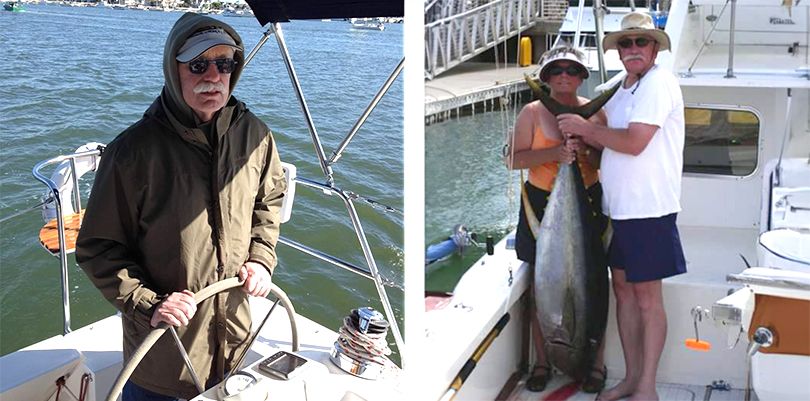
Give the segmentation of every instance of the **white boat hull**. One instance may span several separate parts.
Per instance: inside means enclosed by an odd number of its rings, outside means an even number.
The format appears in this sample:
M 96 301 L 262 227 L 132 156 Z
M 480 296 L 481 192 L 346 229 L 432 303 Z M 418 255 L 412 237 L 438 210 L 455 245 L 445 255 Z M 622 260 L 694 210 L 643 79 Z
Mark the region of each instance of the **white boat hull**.
M 67 386 L 73 394 L 79 394 L 82 376 L 88 373 L 92 377 L 85 401 L 104 400 L 122 367 L 122 331 L 120 316 L 112 316 L 62 336 L 58 335 L 0 358 L 0 400 L 47 400 L 57 392 L 55 382 L 60 377 L 67 377 Z M 330 350 L 338 336 L 336 332 L 300 315 L 296 317 L 300 344 L 299 354 L 311 360 L 315 364 L 291 381 L 283 381 L 266 376 L 255 367 L 260 361 L 280 350 L 291 351 L 292 336 L 287 314 L 282 310 L 276 310 L 266 324 L 245 360 L 245 369 L 261 379 L 257 386 L 286 400 L 340 400 L 344 397 L 356 400 L 405 400 L 399 380 L 368 380 L 350 375 L 329 361 Z M 268 299 L 250 297 L 254 326 L 261 322 L 272 304 Z M 193 399 L 195 400 L 216 400 L 216 387 Z

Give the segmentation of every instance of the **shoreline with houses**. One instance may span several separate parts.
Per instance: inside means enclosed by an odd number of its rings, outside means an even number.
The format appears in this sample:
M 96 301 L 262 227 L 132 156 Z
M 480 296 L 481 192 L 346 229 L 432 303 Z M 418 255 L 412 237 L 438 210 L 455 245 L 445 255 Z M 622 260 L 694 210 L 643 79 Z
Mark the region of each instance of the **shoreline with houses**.
M 205 0 L 76 0 L 72 1 L 66 0 L 19 0 L 20 3 L 31 4 L 44 4 L 75 7 L 106 7 L 116 10 L 156 11 L 163 12 L 192 12 L 204 15 L 208 14 L 239 17 L 254 17 L 254 13 L 248 4 L 244 2 Z M 404 18 L 398 17 L 374 19 L 382 23 L 402 23 Z

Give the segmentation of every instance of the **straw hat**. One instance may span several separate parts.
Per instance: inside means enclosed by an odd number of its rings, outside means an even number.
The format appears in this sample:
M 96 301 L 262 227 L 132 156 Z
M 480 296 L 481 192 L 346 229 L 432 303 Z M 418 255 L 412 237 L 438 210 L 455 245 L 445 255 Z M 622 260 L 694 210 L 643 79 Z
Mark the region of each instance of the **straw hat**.
M 635 11 L 624 16 L 621 22 L 621 30 L 609 33 L 603 38 L 603 46 L 605 50 L 616 49 L 617 43 L 623 37 L 629 35 L 646 35 L 652 37 L 659 45 L 659 51 L 670 50 L 670 40 L 666 32 L 655 27 L 651 15 L 645 12 Z
M 548 79 L 548 70 L 555 62 L 563 60 L 571 61 L 581 67 L 583 74 L 583 80 L 589 78 L 589 72 L 583 61 L 584 56 L 580 50 L 574 48 L 567 44 L 561 44 L 547 51 L 541 56 L 540 63 L 542 66 L 539 75 L 541 81 L 545 83 Z

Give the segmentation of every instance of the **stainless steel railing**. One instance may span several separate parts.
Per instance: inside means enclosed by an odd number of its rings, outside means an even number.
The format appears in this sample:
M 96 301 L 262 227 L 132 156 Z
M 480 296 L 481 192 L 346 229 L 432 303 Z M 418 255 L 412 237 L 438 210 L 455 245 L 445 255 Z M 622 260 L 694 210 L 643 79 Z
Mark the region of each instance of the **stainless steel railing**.
M 323 184 L 302 178 L 296 178 L 295 181 L 309 187 L 318 189 L 325 193 L 338 196 L 343 200 L 351 219 L 356 234 L 368 266 L 368 270 L 355 266 L 326 254 L 285 238 L 280 238 L 279 242 L 373 280 L 377 289 L 383 309 L 390 324 L 403 364 L 405 359 L 405 345 L 390 301 L 385 290 L 385 285 L 394 286 L 391 281 L 383 277 L 379 271 L 368 243 L 359 218 L 352 202 L 353 197 L 348 193 L 334 186 L 334 180 L 332 166 L 339 158 L 342 151 L 347 145 L 368 116 L 378 104 L 379 100 L 387 91 L 391 84 L 403 69 L 404 59 L 399 63 L 346 137 L 328 160 L 325 153 L 313 121 L 284 39 L 281 23 L 274 23 L 269 26 L 256 46 L 249 54 L 248 62 L 266 42 L 271 35 L 275 35 L 276 40 L 312 140 L 318 161 L 327 181 Z
M 45 184 L 50 192 L 56 207 L 57 232 L 59 245 L 59 255 L 61 270 L 62 300 L 63 302 L 63 334 L 67 334 L 71 332 L 70 323 L 70 313 L 68 279 L 67 258 L 69 251 L 66 246 L 65 229 L 65 225 L 62 205 L 64 201 L 61 197 L 59 186 L 52 180 L 41 173 L 41 169 L 47 166 L 68 161 L 70 162 L 70 173 L 72 177 L 72 187 L 73 199 L 77 214 L 81 215 L 81 199 L 78 184 L 78 176 L 76 166 L 76 158 L 92 156 L 100 156 L 103 151 L 99 149 L 54 157 L 39 163 L 34 167 L 33 172 L 34 177 Z

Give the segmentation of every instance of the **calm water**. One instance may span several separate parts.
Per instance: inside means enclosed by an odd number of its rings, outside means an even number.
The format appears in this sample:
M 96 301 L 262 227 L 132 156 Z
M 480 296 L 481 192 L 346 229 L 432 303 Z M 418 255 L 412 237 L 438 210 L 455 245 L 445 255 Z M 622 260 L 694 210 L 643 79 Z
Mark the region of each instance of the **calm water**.
M 450 235 L 455 224 L 464 224 L 472 231 L 478 233 L 480 243 L 489 234 L 496 243 L 516 227 L 519 207 L 519 173 L 507 171 L 502 159 L 502 149 L 504 142 L 503 114 L 499 112 L 489 112 L 450 120 L 425 127 L 425 238 L 428 245 L 442 241 Z M 425 290 L 452 292 L 459 279 L 470 266 L 485 253 L 485 249 L 470 248 L 462 255 L 454 254 L 446 259 L 427 266 Z M 514 121 L 514 109 L 506 112 L 508 121 Z
M 77 8 L 48 5 L 26 5 L 27 13 L 0 12 L 0 39 L 7 59 L 0 94 L 0 218 L 38 202 L 46 187 L 30 175 L 34 164 L 49 157 L 70 152 L 90 141 L 108 142 L 142 115 L 163 87 L 162 52 L 167 34 L 180 12 L 115 11 L 108 8 Z M 401 24 L 388 25 L 385 31 L 354 31 L 344 22 L 299 21 L 282 25 L 286 41 L 327 156 L 338 145 L 403 55 Z M 37 235 L 44 222 L 36 210 L 3 223 L 0 227 L 0 356 L 62 332 L 59 262 L 40 247 Z M 400 76 L 334 167 L 335 185 L 402 210 L 403 143 L 402 80 Z M 244 72 L 234 93 L 273 130 L 282 160 L 297 165 L 299 176 L 324 182 L 312 144 L 275 41 L 272 37 Z M 373 282 L 278 244 L 279 263 L 274 280 L 289 294 L 298 312 L 336 331 L 350 309 L 368 305 L 382 310 Z M 363 267 L 366 263 L 341 200 L 298 186 L 292 220 L 281 227 L 282 235 Z M 403 282 L 403 218 L 356 204 L 380 271 L 398 284 Z M 76 329 L 115 313 L 70 257 L 69 265 L 72 327 Z M 265 32 L 253 18 L 232 18 L 216 16 L 234 26 L 250 50 Z M 387 288 L 402 328 L 403 296 L 400 290 Z M 85 203 L 93 180 L 85 178 L 80 184 Z

